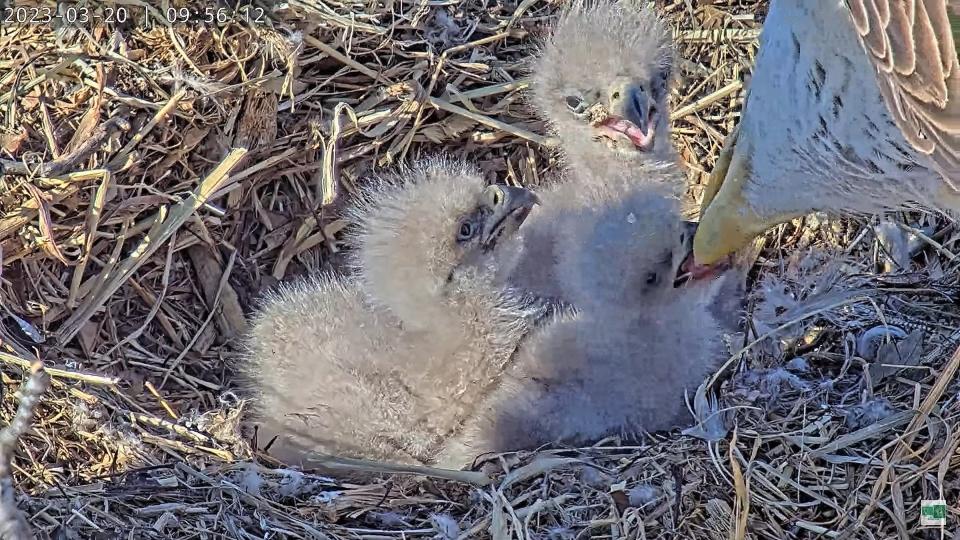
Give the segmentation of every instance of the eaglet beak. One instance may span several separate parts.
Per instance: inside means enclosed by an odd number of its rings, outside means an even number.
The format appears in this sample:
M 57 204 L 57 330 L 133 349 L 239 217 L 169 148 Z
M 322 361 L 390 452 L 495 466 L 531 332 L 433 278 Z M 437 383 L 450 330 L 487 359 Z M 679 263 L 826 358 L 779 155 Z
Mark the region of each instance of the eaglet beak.
M 491 185 L 484 190 L 482 204 L 492 211 L 485 222 L 481 239 L 481 243 L 488 248 L 494 247 L 498 239 L 505 234 L 509 235 L 516 232 L 529 215 L 532 208 L 541 201 L 532 191 L 524 188 L 501 185 Z
M 656 129 L 659 118 L 656 111 L 656 104 L 650 95 L 640 86 L 627 79 L 616 80 L 609 90 L 609 112 L 611 116 L 602 122 L 599 127 L 606 134 L 612 138 L 623 137 L 628 139 L 637 150 L 644 152 L 652 151 L 655 145 Z
M 685 230 L 682 252 L 684 257 L 678 266 L 674 282 L 675 287 L 682 285 L 690 281 L 708 280 L 717 277 L 730 267 L 730 258 L 725 258 L 717 263 L 708 265 L 698 264 L 694 261 L 693 246 L 693 240 L 699 226 L 697 222 L 684 221 L 682 225 Z
M 727 140 L 708 182 L 701 207 L 701 216 L 693 244 L 694 261 L 697 266 L 708 266 L 723 262 L 729 256 L 748 245 L 757 236 L 776 225 L 789 220 L 796 216 L 778 215 L 760 215 L 745 199 L 744 189 L 752 174 L 750 139 L 740 137 L 740 132 L 737 128 Z

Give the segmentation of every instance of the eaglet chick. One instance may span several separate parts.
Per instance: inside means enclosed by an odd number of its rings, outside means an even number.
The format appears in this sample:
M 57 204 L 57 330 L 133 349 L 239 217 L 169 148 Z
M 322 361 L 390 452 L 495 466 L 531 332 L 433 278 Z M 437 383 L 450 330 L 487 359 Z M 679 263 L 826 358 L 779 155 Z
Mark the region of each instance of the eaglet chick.
M 587 2 L 575 0 L 561 15 L 551 35 L 545 42 L 533 67 L 532 102 L 560 140 L 566 169 L 560 178 L 540 193 L 545 203 L 532 217 L 525 229 L 528 249 L 510 278 L 512 283 L 539 296 L 567 300 L 554 272 L 558 255 L 558 230 L 570 221 L 571 209 L 600 203 L 642 184 L 658 183 L 671 190 L 681 190 L 685 180 L 671 164 L 676 163 L 675 151 L 670 141 L 668 100 L 673 66 L 673 47 L 669 29 L 652 8 L 626 0 L 611 2 Z
M 673 160 L 675 152 L 670 142 L 668 100 L 673 69 L 673 46 L 670 30 L 652 7 L 630 0 L 607 2 L 574 0 L 562 13 L 534 63 L 532 77 L 532 104 L 547 121 L 558 138 L 570 168 L 600 172 L 612 166 L 629 165 L 639 160 L 652 159 Z
M 613 434 L 632 438 L 641 434 L 676 427 L 687 419 L 683 400 L 684 390 L 693 394 L 703 380 L 724 358 L 724 334 L 737 329 L 745 290 L 745 271 L 729 270 L 712 280 L 690 281 L 675 288 L 674 277 L 690 250 L 694 226 L 680 220 L 677 200 L 652 190 L 636 190 L 627 197 L 599 208 L 585 209 L 576 214 L 581 226 L 570 237 L 581 249 L 567 251 L 561 264 L 561 280 L 579 284 L 570 288 L 571 300 L 579 307 L 577 314 L 565 314 L 525 340 L 501 383 L 444 451 L 441 463 L 450 467 L 468 463 L 479 454 L 533 448 L 558 441 L 579 446 Z M 616 259 L 615 266 L 602 263 Z
M 357 229 L 352 237 L 358 276 L 341 279 L 326 276 L 286 285 L 269 295 L 254 320 L 248 342 L 247 375 L 257 397 L 258 438 L 264 443 L 276 437 L 269 452 L 283 462 L 317 468 L 327 455 L 429 465 L 451 430 L 476 407 L 482 394 L 499 375 L 522 337 L 544 312 L 542 306 L 499 285 L 522 246 L 518 229 L 537 199 L 527 189 L 486 185 L 477 170 L 463 163 L 436 158 L 367 184 L 349 214 Z

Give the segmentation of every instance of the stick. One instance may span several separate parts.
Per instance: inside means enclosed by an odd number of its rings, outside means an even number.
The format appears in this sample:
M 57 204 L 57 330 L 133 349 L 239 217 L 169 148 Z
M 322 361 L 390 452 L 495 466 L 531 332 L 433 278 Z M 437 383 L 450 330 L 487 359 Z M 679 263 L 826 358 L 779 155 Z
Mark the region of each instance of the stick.
M 38 404 L 49 385 L 50 379 L 44 368 L 42 361 L 37 360 L 30 365 L 30 377 L 20 387 L 21 398 L 17 410 L 9 425 L 0 432 L 0 538 L 15 540 L 35 538 L 22 514 L 17 507 L 16 491 L 12 475 L 12 458 L 20 439 L 29 429 Z
M 95 129 L 89 137 L 73 151 L 49 162 L 39 164 L 33 169 L 18 161 L 6 160 L 0 160 L 0 174 L 10 174 L 29 175 L 35 173 L 39 176 L 44 177 L 56 176 L 66 172 L 99 148 L 108 137 L 116 131 L 129 131 L 131 124 L 124 118 L 115 117 L 108 120 Z

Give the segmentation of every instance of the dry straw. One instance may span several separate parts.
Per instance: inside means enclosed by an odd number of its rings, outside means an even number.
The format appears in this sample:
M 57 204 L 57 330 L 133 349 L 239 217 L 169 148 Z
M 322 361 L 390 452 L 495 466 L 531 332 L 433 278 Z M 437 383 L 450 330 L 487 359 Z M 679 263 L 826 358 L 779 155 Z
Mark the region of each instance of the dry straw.
M 489 177 L 529 185 L 549 179 L 556 166 L 543 125 L 524 104 L 524 64 L 558 7 L 547 2 L 377 2 L 294 0 L 279 4 L 268 22 L 254 23 L 235 16 L 225 25 L 163 23 L 164 13 L 185 3 L 117 0 L 108 4 L 153 20 L 56 29 L 44 24 L 0 25 L 0 338 L 6 388 L 20 380 L 38 350 L 53 381 L 30 430 L 20 434 L 11 467 L 19 495 L 14 498 L 3 483 L 1 517 L 16 500 L 35 535 L 68 538 L 710 538 L 915 538 L 921 498 L 957 501 L 958 389 L 953 379 L 960 357 L 952 356 L 958 319 L 954 229 L 950 220 L 895 216 L 905 228 L 923 228 L 913 271 L 877 274 L 879 251 L 869 222 L 833 220 L 790 224 L 769 234 L 754 271 L 749 334 L 733 344 L 724 377 L 717 378 L 719 431 L 705 422 L 697 436 L 659 435 L 632 446 L 610 439 L 594 447 L 492 457 L 482 473 L 435 476 L 427 469 L 360 485 L 249 463 L 250 447 L 236 434 L 244 405 L 231 394 L 231 364 L 257 293 L 283 279 L 338 263 L 339 206 L 368 171 L 440 149 L 475 160 Z M 765 9 L 765 1 L 678 1 L 656 2 L 676 28 L 680 61 L 672 127 L 696 195 L 738 113 Z M 921 347 L 881 367 L 862 357 L 856 343 L 864 330 L 882 323 L 921 333 Z M 0 412 L 11 422 L 16 399 L 7 391 Z

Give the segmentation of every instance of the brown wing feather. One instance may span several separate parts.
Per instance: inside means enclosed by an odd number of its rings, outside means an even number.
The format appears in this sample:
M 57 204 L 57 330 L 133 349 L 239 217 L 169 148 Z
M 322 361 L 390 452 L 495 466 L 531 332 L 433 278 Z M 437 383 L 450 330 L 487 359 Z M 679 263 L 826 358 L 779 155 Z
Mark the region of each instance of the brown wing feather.
M 947 10 L 949 0 L 847 0 L 854 26 L 862 38 L 865 50 L 878 70 L 878 78 L 882 93 L 893 118 L 911 145 L 919 152 L 931 157 L 944 177 L 960 190 L 960 64 Z

